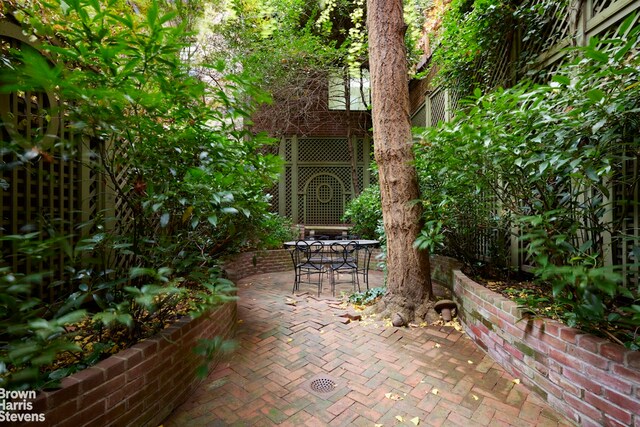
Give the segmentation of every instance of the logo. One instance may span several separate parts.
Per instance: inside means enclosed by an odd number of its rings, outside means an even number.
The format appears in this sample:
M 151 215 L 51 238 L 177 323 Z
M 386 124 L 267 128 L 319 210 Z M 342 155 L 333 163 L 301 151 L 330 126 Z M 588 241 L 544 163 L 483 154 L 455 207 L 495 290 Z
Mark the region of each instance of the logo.
M 31 390 L 11 391 L 0 388 L 0 423 L 7 422 L 45 422 L 45 413 L 33 413 L 33 402 L 36 398 L 37 392 Z

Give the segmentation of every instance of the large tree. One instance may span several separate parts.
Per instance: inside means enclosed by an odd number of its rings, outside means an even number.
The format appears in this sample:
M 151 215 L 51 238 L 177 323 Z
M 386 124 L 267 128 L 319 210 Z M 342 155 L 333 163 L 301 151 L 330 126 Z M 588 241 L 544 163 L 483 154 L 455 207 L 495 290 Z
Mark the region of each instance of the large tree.
M 387 291 L 378 308 L 385 315 L 400 314 L 406 323 L 426 314 L 432 294 L 428 252 L 415 249 L 413 243 L 420 232 L 422 223 L 422 214 L 420 206 L 414 202 L 420 197 L 417 176 L 413 163 L 412 141 L 409 104 L 407 58 L 405 43 L 406 26 L 403 17 L 403 0 L 367 0 L 367 22 L 369 38 L 369 56 L 372 94 L 373 133 L 375 158 L 378 165 L 384 226 L 387 237 Z

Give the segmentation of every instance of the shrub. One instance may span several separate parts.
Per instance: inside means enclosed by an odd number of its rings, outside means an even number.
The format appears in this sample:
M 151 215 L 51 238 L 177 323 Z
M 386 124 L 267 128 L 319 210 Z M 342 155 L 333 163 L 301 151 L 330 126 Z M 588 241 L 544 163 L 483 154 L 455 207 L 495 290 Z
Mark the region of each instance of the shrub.
M 345 213 L 342 220 L 352 224 L 351 233 L 365 239 L 378 239 L 379 237 L 377 230 L 379 225 L 382 221 L 382 210 L 379 185 L 375 184 L 365 188 L 358 197 L 350 201 L 345 208 Z
M 575 60 L 561 68 L 550 84 L 536 85 L 525 81 L 510 89 L 501 89 L 483 96 L 478 90 L 462 113 L 452 123 L 425 131 L 417 147 L 418 167 L 423 186 L 427 221 L 442 221 L 442 233 L 467 233 L 457 218 L 464 217 L 474 202 L 479 206 L 478 224 L 490 224 L 495 218 L 487 218 L 489 212 L 521 239 L 535 265 L 537 277 L 552 284 L 555 302 L 567 308 L 564 318 L 567 323 L 594 332 L 623 329 L 619 338 L 632 348 L 638 348 L 639 340 L 623 331 L 640 327 L 637 305 L 640 295 L 632 279 L 637 267 L 639 248 L 637 240 L 625 234 L 625 211 L 633 201 L 633 195 L 640 183 L 636 174 L 623 174 L 625 163 L 638 161 L 640 125 L 637 112 L 640 105 L 640 87 L 637 70 L 640 65 L 640 58 L 635 54 L 640 27 L 631 29 L 633 15 L 621 25 L 617 38 L 601 41 L 594 38 L 587 47 L 574 49 Z M 631 246 L 626 282 L 620 266 L 605 266 L 605 259 L 611 248 L 604 236 Z M 495 203 L 495 207 L 482 207 L 483 197 Z M 611 189 L 618 189 L 623 197 L 613 197 Z

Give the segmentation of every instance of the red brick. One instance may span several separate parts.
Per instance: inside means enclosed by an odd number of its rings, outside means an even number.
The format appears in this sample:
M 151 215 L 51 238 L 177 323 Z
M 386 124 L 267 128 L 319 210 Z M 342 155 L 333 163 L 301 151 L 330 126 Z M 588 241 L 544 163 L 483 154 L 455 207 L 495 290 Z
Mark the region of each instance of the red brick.
M 605 389 L 604 397 L 621 408 L 628 411 L 633 414 L 640 414 L 640 400 L 634 399 L 630 396 L 621 394 L 613 390 Z
M 73 375 L 72 378 L 79 381 L 80 392 L 85 392 L 94 388 L 98 386 L 104 382 L 104 373 L 102 370 L 95 367 L 90 367 L 79 372 Z
M 603 387 L 612 389 L 617 390 L 624 393 L 630 393 L 632 389 L 632 385 L 628 382 L 621 379 L 609 372 L 603 371 L 595 367 L 586 364 L 585 369 L 585 374 L 594 381 L 599 382 Z
M 130 369 L 138 364 L 142 361 L 142 352 L 139 350 L 131 348 L 124 350 L 111 357 L 115 357 L 115 358 L 124 360 L 126 370 Z
M 585 392 L 584 401 L 603 411 L 603 415 L 605 414 L 626 424 L 630 424 L 632 420 L 632 416 L 630 412 L 622 409 L 608 401 L 599 396 L 597 396 L 589 392 Z
M 559 337 L 569 343 L 574 344 L 576 343 L 579 336 L 584 334 L 585 333 L 577 329 L 568 327 L 561 327 Z
M 609 360 L 590 351 L 570 345 L 567 349 L 568 354 L 576 357 L 584 362 L 588 365 L 602 369 L 607 369 L 609 364 Z
M 617 363 L 623 363 L 624 361 L 626 350 L 625 348 L 617 344 L 608 342 L 604 343 L 600 346 L 600 354 L 604 357 Z
M 582 373 L 567 367 L 563 368 L 563 375 L 571 382 L 595 394 L 602 394 L 602 388 L 600 383 L 593 381 L 587 376 L 583 375 Z
M 599 346 L 603 344 L 609 343 L 609 341 L 603 338 L 596 337 L 592 335 L 586 334 L 588 335 L 583 335 L 578 337 L 578 343 L 577 343 L 579 347 L 592 353 L 599 354 Z
M 110 357 L 98 363 L 95 367 L 104 371 L 105 380 L 108 380 L 124 372 L 125 368 L 125 363 L 124 359 L 117 357 Z

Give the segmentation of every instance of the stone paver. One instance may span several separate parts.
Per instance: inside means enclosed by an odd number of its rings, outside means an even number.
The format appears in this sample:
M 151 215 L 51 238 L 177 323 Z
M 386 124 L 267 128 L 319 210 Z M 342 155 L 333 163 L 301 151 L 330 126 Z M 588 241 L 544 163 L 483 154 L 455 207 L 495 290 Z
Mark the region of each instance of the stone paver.
M 286 426 L 334 426 L 415 425 L 410 421 L 417 417 L 421 426 L 572 426 L 569 422 L 513 378 L 462 333 L 451 327 L 435 327 L 395 328 L 380 321 L 365 319 L 344 324 L 346 310 L 325 288 L 321 297 L 317 298 L 313 288 L 303 289 L 296 295 L 291 294 L 293 272 L 281 272 L 247 277 L 238 284 L 238 348 L 230 360 L 218 366 L 191 397 L 165 420 L 164 426 L 266 426 L 278 424 Z M 306 383 L 320 373 L 337 382 L 338 388 L 329 396 L 310 392 Z M 370 278 L 372 287 L 382 283 L 382 273 L 373 272 Z

